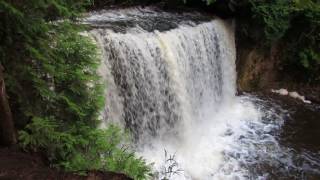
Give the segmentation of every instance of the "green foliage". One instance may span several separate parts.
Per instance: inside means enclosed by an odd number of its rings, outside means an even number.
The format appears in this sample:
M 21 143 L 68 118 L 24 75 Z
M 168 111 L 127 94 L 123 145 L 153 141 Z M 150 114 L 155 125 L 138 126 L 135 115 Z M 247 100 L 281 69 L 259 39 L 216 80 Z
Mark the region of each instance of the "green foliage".
M 287 43 L 288 48 L 287 53 L 288 54 L 287 63 L 288 68 L 290 68 L 300 72 L 299 75 L 300 79 L 312 84 L 316 84 L 320 82 L 320 65 L 319 61 L 320 43 L 320 2 L 314 2 L 310 0 L 301 0 L 299 1 L 295 1 L 295 15 L 292 21 L 292 25 L 284 39 Z
M 129 150 L 122 149 L 127 137 L 118 127 L 112 126 L 105 130 L 97 129 L 99 121 L 99 113 L 104 104 L 103 87 L 96 72 L 99 62 L 97 49 L 89 37 L 80 33 L 86 30 L 73 22 L 89 1 L 85 0 L 31 0 L 22 2 L 14 1 L 0 1 L 0 63 L 5 67 L 5 80 L 15 121 L 25 130 L 20 131 L 20 143 L 25 150 L 40 151 L 46 154 L 51 163 L 65 170 L 82 173 L 89 170 L 111 170 L 123 172 L 136 179 L 146 179 L 150 169 L 142 159 L 138 158 Z M 65 20 L 59 21 L 60 17 Z
M 280 39 L 280 38 L 284 36 L 290 25 L 291 13 L 293 12 L 293 8 L 292 6 L 288 6 L 288 2 L 286 1 L 280 0 L 277 0 L 273 1 L 251 1 L 252 5 L 253 17 L 256 18 L 259 23 L 264 26 L 264 31 L 266 39 L 271 41 Z
M 305 82 L 315 84 L 319 82 L 320 78 L 320 65 L 318 62 L 318 52 L 320 51 L 320 47 L 319 43 L 320 39 L 320 2 L 315 0 L 273 0 L 269 1 L 265 0 L 249 0 L 248 3 L 251 8 L 251 13 L 252 19 L 248 20 L 247 26 L 241 25 L 247 29 L 244 32 L 260 28 L 262 28 L 263 33 L 257 36 L 261 38 L 253 37 L 256 33 L 247 33 L 247 35 L 256 41 L 253 43 L 268 45 L 281 42 L 286 48 L 282 50 L 284 51 L 282 66 L 289 72 L 295 75 L 295 78 Z
M 278 40 L 285 36 L 289 28 L 296 28 L 291 26 L 293 21 L 297 20 L 296 18 L 300 16 L 304 16 L 304 21 L 311 21 L 316 24 L 319 23 L 318 14 L 319 16 L 319 3 L 314 2 L 311 0 L 280 0 L 264 1 L 250 0 L 251 7 L 253 19 L 258 23 L 264 27 L 265 36 L 267 40 Z
M 74 86 L 73 91 L 80 84 L 76 82 L 71 84 L 70 81 L 62 80 L 62 76 L 68 73 L 75 79 L 73 75 L 81 71 L 73 72 L 71 68 L 75 68 L 77 63 L 87 66 L 92 73 L 98 61 L 93 58 L 85 57 L 80 58 L 76 51 L 86 50 L 80 46 L 74 46 L 73 51 L 67 52 L 72 54 L 62 54 L 62 49 L 65 48 L 66 38 L 75 39 L 79 43 L 83 42 L 90 45 L 88 41 L 76 34 L 80 29 L 68 22 L 60 23 L 52 23 L 45 21 L 48 19 L 55 19 L 58 17 L 72 17 L 79 11 L 75 11 L 75 6 L 81 2 L 83 3 L 87 1 L 64 1 L 52 0 L 50 1 L 28 1 L 21 4 L 19 3 L 14 4 L 3 1 L 0 2 L 0 32 L 1 41 L 0 52 L 1 52 L 0 61 L 4 67 L 8 93 L 10 97 L 15 97 L 10 99 L 11 106 L 14 110 L 14 114 L 20 122 L 26 122 L 35 115 L 40 117 L 50 115 L 61 116 L 57 119 L 61 119 L 62 113 L 69 114 L 62 119 L 70 119 L 72 113 L 64 112 L 60 112 L 59 105 L 63 103 L 67 104 L 70 102 L 76 104 L 75 100 L 75 96 L 70 94 L 69 87 Z M 95 75 L 90 74 L 80 74 L 82 79 L 93 79 Z M 89 90 L 88 93 L 78 94 L 83 97 L 88 95 L 88 100 L 95 96 Z M 94 56 L 95 52 L 92 47 L 88 48 L 89 56 Z M 71 67 L 64 73 L 62 66 Z M 59 87 L 69 84 L 64 90 Z M 65 59 L 65 55 L 70 55 L 70 59 Z M 71 111 L 71 107 L 64 111 Z M 66 34 L 67 38 L 61 35 Z M 54 113 L 59 110 L 59 114 Z M 70 4 L 70 6 L 65 5 Z
M 113 152 L 112 156 L 105 155 L 104 157 L 106 162 L 104 168 L 110 171 L 121 172 L 123 172 L 134 179 L 140 180 L 144 179 L 148 179 L 152 176 L 151 171 L 150 165 L 146 165 L 146 164 L 145 160 L 140 157 L 141 158 L 136 158 L 135 154 L 134 153 L 129 151 L 128 148 L 127 148 L 123 146 L 121 149 L 117 149 Z
M 143 159 L 137 158 L 133 152 L 129 150 L 129 136 L 118 127 L 114 125 L 110 125 L 107 129 L 94 129 L 81 123 L 78 123 L 71 126 L 66 131 L 62 131 L 62 127 L 52 120 L 35 117 L 31 123 L 27 125 L 26 130 L 20 131 L 19 138 L 24 149 L 41 150 L 47 153 L 49 159 L 55 166 L 60 167 L 68 171 L 76 172 L 82 174 L 89 170 L 102 170 L 122 172 L 135 179 L 147 179 L 151 171 L 150 167 L 146 163 Z
M 307 81 L 320 82 L 320 54 L 319 52 L 315 52 L 312 48 L 306 48 L 301 50 L 300 49 L 298 56 L 299 62 L 295 62 L 300 66 L 298 67 L 303 66 L 300 68 L 303 68 L 303 72 L 305 73 L 305 77 Z
M 320 64 L 320 54 L 311 50 L 312 49 L 305 49 L 301 51 L 300 50 L 299 56 L 301 63 L 305 68 L 310 68 L 317 65 L 318 64 Z
M 215 0 L 207 0 L 207 4 L 209 5 L 215 3 L 217 1 Z

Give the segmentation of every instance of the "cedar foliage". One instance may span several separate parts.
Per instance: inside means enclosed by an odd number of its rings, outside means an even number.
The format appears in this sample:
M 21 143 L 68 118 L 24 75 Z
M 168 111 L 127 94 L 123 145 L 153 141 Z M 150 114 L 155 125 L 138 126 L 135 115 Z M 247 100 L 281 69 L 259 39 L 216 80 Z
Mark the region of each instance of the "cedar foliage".
M 34 151 L 40 151 L 46 154 L 52 165 L 70 171 L 83 173 L 89 170 L 108 170 L 122 172 L 136 179 L 147 179 L 150 169 L 143 159 L 137 158 L 133 152 L 124 147 L 127 135 L 115 126 L 111 126 L 104 130 L 97 129 L 99 122 L 99 112 L 104 104 L 103 89 L 96 71 L 99 64 L 98 52 L 91 39 L 80 33 L 86 29 L 73 22 L 90 2 L 86 0 L 32 0 L 28 1 L 10 0 L 0 1 L 0 61 L 5 70 L 5 78 L 10 104 L 13 110 L 14 119 L 22 129 L 19 134 L 20 143 L 25 150 Z

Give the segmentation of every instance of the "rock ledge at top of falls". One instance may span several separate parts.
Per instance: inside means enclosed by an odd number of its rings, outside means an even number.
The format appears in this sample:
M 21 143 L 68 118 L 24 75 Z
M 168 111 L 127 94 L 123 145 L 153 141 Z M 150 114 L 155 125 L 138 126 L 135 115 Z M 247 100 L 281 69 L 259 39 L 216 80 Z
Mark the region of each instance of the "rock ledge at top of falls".
M 134 7 L 132 8 L 117 9 L 111 10 L 106 10 L 94 11 L 90 13 L 83 19 L 83 23 L 89 25 L 93 28 L 110 29 L 116 32 L 126 33 L 128 29 L 135 28 L 142 29 L 145 31 L 151 32 L 156 30 L 159 31 L 167 31 L 176 28 L 180 25 L 185 25 L 194 26 L 200 23 L 205 22 L 212 20 L 214 16 L 205 15 L 198 12 L 189 12 L 181 13 L 167 12 L 160 10 L 155 7 L 148 7 L 144 8 L 140 7 Z

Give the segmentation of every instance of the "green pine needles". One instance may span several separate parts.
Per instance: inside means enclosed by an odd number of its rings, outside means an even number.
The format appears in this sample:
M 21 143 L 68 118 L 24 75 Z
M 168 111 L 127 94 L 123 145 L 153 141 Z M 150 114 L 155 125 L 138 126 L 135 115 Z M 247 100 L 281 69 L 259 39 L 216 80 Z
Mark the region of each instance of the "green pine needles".
M 5 67 L 5 79 L 10 103 L 17 126 L 22 129 L 19 133 L 20 144 L 25 150 L 43 152 L 47 157 L 53 166 L 82 174 L 90 170 L 114 171 L 124 173 L 135 179 L 147 179 L 151 172 L 150 168 L 143 159 L 137 157 L 130 148 L 130 140 L 129 135 L 114 124 L 105 129 L 98 129 L 99 123 L 99 113 L 104 105 L 104 87 L 97 73 L 97 69 L 100 63 L 97 48 L 90 38 L 80 34 L 86 29 L 78 25 L 73 21 L 81 11 L 87 5 L 88 1 L 71 0 L 66 1 L 58 0 L 33 0 L 22 2 L 0 1 L 0 35 L 1 39 L 0 54 L 0 63 Z

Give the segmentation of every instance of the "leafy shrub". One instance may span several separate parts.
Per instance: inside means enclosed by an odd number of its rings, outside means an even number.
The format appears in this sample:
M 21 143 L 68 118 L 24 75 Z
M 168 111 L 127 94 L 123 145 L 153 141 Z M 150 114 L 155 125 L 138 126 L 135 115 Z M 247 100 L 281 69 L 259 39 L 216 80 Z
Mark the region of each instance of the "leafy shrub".
M 305 83 L 316 84 L 320 81 L 320 68 L 318 52 L 320 51 L 320 20 L 320 5 L 319 1 L 313 0 L 258 0 L 244 0 L 247 8 L 249 6 L 250 8 L 246 10 L 251 17 L 246 17 L 247 19 L 239 24 L 242 28 L 241 35 L 250 38 L 256 46 L 261 46 L 269 52 L 270 45 L 280 43 L 283 48 L 282 50 L 281 65 L 285 72 L 295 79 Z M 259 32 L 260 28 L 262 33 Z
M 137 158 L 135 154 L 129 148 L 129 136 L 118 127 L 114 125 L 110 125 L 107 129 L 94 129 L 81 123 L 73 125 L 66 131 L 60 131 L 61 127 L 54 121 L 35 117 L 32 122 L 33 123 L 28 124 L 25 130 L 20 131 L 19 135 L 19 139 L 23 148 L 33 150 L 40 150 L 46 154 L 54 166 L 62 168 L 68 171 L 75 172 L 82 174 L 89 170 L 105 170 L 109 171 L 122 172 L 135 179 L 146 179 L 150 176 L 151 169 L 142 158 Z
M 257 19 L 256 21 L 260 23 L 260 24 L 264 26 L 264 30 L 265 38 L 270 41 L 278 40 L 284 36 L 290 25 L 290 21 L 292 10 L 293 12 L 293 8 L 292 6 L 288 6 L 288 1 L 276 0 L 274 1 L 251 1 L 252 7 L 253 17 Z

